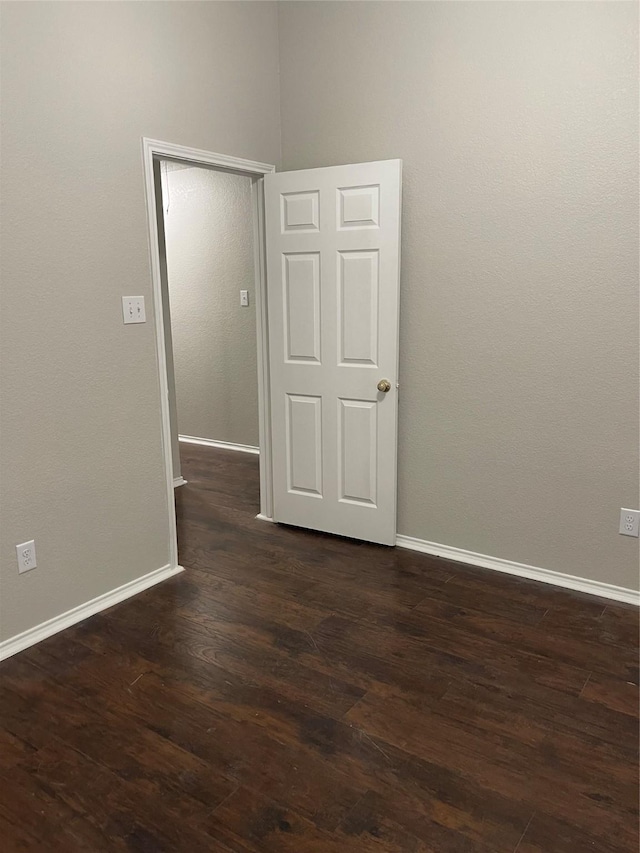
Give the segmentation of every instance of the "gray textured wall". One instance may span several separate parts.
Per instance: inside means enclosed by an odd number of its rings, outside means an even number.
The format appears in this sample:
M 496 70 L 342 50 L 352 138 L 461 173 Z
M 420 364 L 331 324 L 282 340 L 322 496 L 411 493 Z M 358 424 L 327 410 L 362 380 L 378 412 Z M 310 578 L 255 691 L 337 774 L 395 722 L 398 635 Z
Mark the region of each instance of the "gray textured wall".
M 252 178 L 204 168 L 170 169 L 163 173 L 164 217 L 172 331 L 178 430 L 180 434 L 254 446 L 258 444 L 257 368 L 253 227 Z M 249 291 L 249 307 L 240 307 L 240 289 Z
M 629 587 L 638 587 L 638 541 L 618 535 L 619 507 L 638 507 L 638 13 L 636 3 L 526 2 L 301 3 L 279 4 L 283 169 L 295 169 L 397 157 L 404 161 L 399 440 L 399 530 L 403 534 L 532 565 Z
M 35 3 L 1 4 L 2 140 L 2 472 L 0 571 L 0 639 L 5 639 L 168 563 L 169 548 L 141 144 L 143 136 L 277 164 L 280 151 L 276 9 L 273 3 L 174 3 L 155 2 Z M 149 322 L 141 326 L 122 325 L 121 296 L 144 294 Z M 14 544 L 36 538 L 38 569 L 18 576 Z

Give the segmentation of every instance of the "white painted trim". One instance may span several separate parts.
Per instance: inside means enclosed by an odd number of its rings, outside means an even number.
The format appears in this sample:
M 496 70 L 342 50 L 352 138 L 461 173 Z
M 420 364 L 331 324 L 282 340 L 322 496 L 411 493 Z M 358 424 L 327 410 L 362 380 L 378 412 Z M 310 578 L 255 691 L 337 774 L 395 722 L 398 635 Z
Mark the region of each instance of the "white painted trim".
M 178 437 L 180 442 L 191 444 L 209 446 L 222 449 L 244 452 L 257 455 L 261 453 L 259 447 L 216 440 L 192 436 L 180 435 Z
M 275 171 L 274 165 L 190 147 L 175 144 L 148 138 L 143 138 L 143 147 L 154 155 L 189 163 L 193 165 L 200 165 L 204 164 L 228 169 L 229 171 L 246 173 L 260 176 Z
M 161 434 L 165 468 L 166 506 L 168 521 L 168 539 L 169 565 L 178 565 L 177 529 L 173 488 L 173 467 L 168 378 L 167 373 L 167 358 L 164 333 L 164 314 L 162 304 L 162 291 L 159 244 L 153 163 L 154 149 L 149 140 L 143 139 L 143 164 L 147 210 L 147 217 L 149 237 L 149 251 L 153 288 L 152 311 L 155 323 L 156 355 L 160 386 Z
M 273 517 L 267 516 L 262 513 L 260 513 L 256 515 L 256 519 L 257 519 L 268 522 L 274 523 L 274 521 Z
M 267 517 L 271 517 L 273 513 L 272 446 L 271 433 L 271 406 L 267 298 L 266 250 L 265 221 L 264 180 L 254 180 L 252 189 L 254 210 L 256 214 L 254 221 L 254 255 L 256 310 L 258 393 L 259 429 L 259 446 L 264 451 L 259 455 L 260 473 L 260 512 Z
M 39 625 L 0 643 L 0 660 L 3 660 L 95 614 L 111 607 L 183 571 L 182 566 L 173 566 L 167 565 L 140 577 L 72 609 Z
M 580 577 L 477 553 L 408 536 L 398 535 L 395 543 L 401 547 L 438 557 L 549 584 L 635 605 L 640 605 L 640 592 L 634 590 Z
M 256 291 L 256 308 L 259 416 L 260 464 L 260 493 L 261 511 L 270 516 L 272 503 L 270 420 L 270 399 L 268 377 L 268 325 L 267 321 L 266 278 L 262 176 L 275 171 L 275 166 L 151 139 L 142 138 L 143 169 L 146 197 L 150 260 L 153 291 L 152 309 L 155 322 L 156 350 L 160 389 L 161 429 L 165 469 L 170 565 L 178 565 L 177 531 L 174 496 L 172 448 L 166 351 L 164 337 L 164 315 L 162 303 L 162 280 L 160 264 L 157 209 L 153 164 L 154 158 L 167 158 L 197 166 L 206 165 L 249 176 L 253 179 L 252 193 L 254 212 L 254 240 Z
M 180 486 L 185 485 L 189 482 L 181 476 L 174 478 L 173 483 L 174 489 Z

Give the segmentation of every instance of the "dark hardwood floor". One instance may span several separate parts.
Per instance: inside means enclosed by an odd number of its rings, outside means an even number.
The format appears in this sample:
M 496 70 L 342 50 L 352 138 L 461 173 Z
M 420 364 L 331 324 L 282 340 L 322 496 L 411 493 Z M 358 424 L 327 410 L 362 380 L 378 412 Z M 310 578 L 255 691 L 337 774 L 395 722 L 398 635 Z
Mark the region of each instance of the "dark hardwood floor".
M 214 851 L 290 853 L 636 853 L 638 846 L 638 610 L 630 607 L 397 549 L 373 546 L 258 521 L 257 457 L 184 445 L 184 473 L 190 484 L 177 490 L 181 560 L 185 573 L 0 664 L 0 851 L 16 851 Z

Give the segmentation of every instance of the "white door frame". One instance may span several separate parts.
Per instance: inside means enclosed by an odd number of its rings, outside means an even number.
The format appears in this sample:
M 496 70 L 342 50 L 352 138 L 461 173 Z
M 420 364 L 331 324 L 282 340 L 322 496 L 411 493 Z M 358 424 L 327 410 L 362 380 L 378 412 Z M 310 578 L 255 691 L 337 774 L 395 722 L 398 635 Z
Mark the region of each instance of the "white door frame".
M 153 164 L 154 158 L 170 159 L 191 164 L 217 167 L 222 170 L 252 177 L 253 222 L 257 343 L 259 437 L 260 455 L 260 518 L 272 520 L 272 462 L 269 373 L 264 211 L 264 195 L 262 175 L 275 171 L 276 166 L 151 139 L 142 138 L 142 147 L 152 279 L 157 361 L 160 388 L 161 428 L 165 470 L 166 495 L 168 508 L 170 565 L 175 568 L 178 564 L 177 534 L 174 493 L 172 448 L 165 334 L 156 198 Z

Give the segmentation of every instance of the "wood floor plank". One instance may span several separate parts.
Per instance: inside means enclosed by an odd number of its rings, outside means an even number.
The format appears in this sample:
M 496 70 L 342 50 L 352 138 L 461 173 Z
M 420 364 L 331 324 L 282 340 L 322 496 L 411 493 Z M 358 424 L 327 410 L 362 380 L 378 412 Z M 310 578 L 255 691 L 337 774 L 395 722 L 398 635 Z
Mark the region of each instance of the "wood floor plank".
M 204 688 L 214 682 L 217 672 L 227 682 L 238 677 L 249 684 L 258 685 L 290 700 L 303 703 L 318 712 L 340 717 L 363 695 L 364 690 L 351 683 L 307 666 L 273 646 L 265 644 L 261 635 L 238 631 L 237 626 L 216 622 L 216 630 L 207 631 L 206 622 L 177 617 L 172 624 L 160 627 L 152 636 L 142 637 L 133 625 L 110 619 L 104 622 L 104 631 L 98 636 L 93 631 L 77 638 L 104 656 L 118 650 L 122 661 L 134 657 L 133 648 L 139 661 L 140 672 L 145 667 L 166 678 L 173 677 L 185 682 L 201 684 Z
M 599 615 L 590 619 L 595 628 L 587 637 L 583 622 L 583 631 L 574 631 L 572 624 L 565 619 L 560 623 L 545 618 L 535 624 L 528 624 L 516 618 L 506 618 L 469 606 L 462 607 L 447 604 L 430 596 L 422 601 L 416 609 L 416 613 L 435 620 L 445 621 L 450 625 L 462 627 L 477 636 L 500 642 L 548 659 L 562 662 L 587 672 L 594 670 L 638 683 L 638 651 L 628 646 L 617 646 L 601 640 L 601 633 L 598 629 Z
M 27 756 L 34 751 L 34 747 L 24 741 L 6 729 L 0 732 L 0 772 L 9 770 L 21 762 Z
M 408 797 L 403 801 L 397 794 L 390 796 L 374 791 L 369 792 L 356 804 L 339 828 L 346 834 L 377 839 L 384 832 L 394 832 L 398 819 L 426 845 L 428 849 L 442 853 L 493 853 L 513 850 L 513 841 L 520 828 L 509 823 L 483 819 L 463 810 L 459 810 L 449 804 L 445 807 L 438 808 L 437 802 L 424 800 L 411 803 Z
M 0 837 L 4 842 L 6 848 L 14 853 L 34 853 L 42 850 L 42 842 L 38 837 L 37 829 L 32 833 L 21 825 L 21 816 L 24 812 L 20 801 L 12 800 L 8 796 L 0 804 Z M 9 810 L 10 818 L 5 817 L 3 810 Z M 48 850 L 55 850 L 55 846 L 50 846 Z M 30 808 L 34 807 L 31 802 Z
M 609 602 L 598 621 L 602 629 L 602 638 L 617 646 L 626 646 L 637 649 L 640 644 L 640 611 L 635 606 Z
M 162 739 L 180 766 L 186 764 L 178 756 L 182 750 L 208 768 L 213 778 L 221 777 L 215 791 L 225 795 L 225 784 L 237 785 L 249 780 L 256 789 L 278 795 L 282 802 L 323 826 L 334 827 L 364 791 L 327 761 L 324 748 L 308 740 L 318 734 L 313 722 L 318 718 L 301 704 L 288 704 L 267 691 L 233 682 L 224 673 L 207 688 L 195 680 L 183 681 L 178 678 L 168 681 L 143 666 L 144 676 L 132 684 L 142 668 L 114 656 L 101 662 L 91 691 L 77 692 L 77 704 L 84 705 L 100 696 L 105 704 L 105 718 L 110 721 L 118 713 L 121 727 L 133 731 L 145 731 Z M 95 732 L 91 730 L 69 731 L 70 723 L 64 720 L 60 692 L 47 680 L 47 717 L 65 732 L 64 737 L 80 750 L 96 757 Z M 45 689 L 23 677 L 19 684 L 8 682 L 32 702 L 44 701 Z M 87 683 L 82 671 L 77 675 L 81 686 Z M 75 712 L 80 718 L 88 712 L 80 708 Z M 113 760 L 99 753 L 102 763 Z
M 299 585 L 291 589 L 291 594 L 313 601 L 313 596 L 304 595 L 310 590 L 319 590 L 330 598 L 336 587 L 341 592 L 352 590 L 354 599 L 335 597 L 318 601 L 324 610 L 339 610 L 346 607 L 348 615 L 375 618 L 371 611 L 375 607 L 383 608 L 386 613 L 397 609 L 414 607 L 432 590 L 445 584 L 451 574 L 436 567 L 427 574 L 412 570 L 409 565 L 391 565 L 385 560 L 386 570 L 376 561 L 375 570 L 359 573 L 357 563 L 346 565 L 340 556 L 322 549 L 315 550 L 308 560 L 297 554 L 283 554 L 274 548 L 255 549 L 252 555 L 226 555 L 220 573 L 237 583 L 254 586 L 259 582 L 273 585 L 274 576 L 278 581 L 279 589 L 285 590 L 288 584 Z M 202 549 L 188 548 L 182 553 L 191 568 L 209 570 L 212 554 Z M 309 573 L 310 566 L 315 569 L 312 582 Z
M 21 668 L 3 677 L 0 695 L 0 711 L 5 727 L 34 748 L 30 759 L 36 762 L 41 751 L 50 744 L 52 732 L 72 748 L 125 780 L 136 779 L 139 789 L 192 800 L 195 808 L 201 806 L 214 807 L 237 786 L 234 782 L 187 750 L 178 747 L 147 726 L 134 725 L 122 712 L 126 706 L 122 699 L 123 692 L 131 702 L 135 702 L 135 696 L 127 692 L 127 682 L 120 683 L 107 694 L 95 679 L 88 686 L 85 680 L 64 686 L 25 660 Z
M 391 821 L 381 820 L 367 832 L 353 820 L 347 821 L 333 833 L 327 833 L 293 812 L 284 808 L 271 799 L 247 789 L 240 789 L 212 814 L 206 823 L 210 835 L 233 846 L 240 840 L 243 849 L 255 853 L 392 853 L 401 849 L 405 853 L 435 853 L 435 848 L 428 846 Z
M 3 849 L 9 851 L 20 850 L 41 851 L 45 850 L 57 853 L 92 853 L 104 849 L 123 851 L 127 849 L 122 840 L 113 833 L 104 833 L 67 804 L 57 791 L 39 783 L 34 773 L 20 767 L 14 767 L 10 775 L 0 774 L 0 818 L 4 822 Z
M 570 764 L 563 762 L 551 751 L 523 743 L 516 738 L 488 732 L 477 724 L 474 715 L 466 719 L 417 709 L 401 701 L 383 700 L 373 694 L 368 694 L 345 716 L 370 735 L 433 763 L 448 766 L 471 781 L 494 790 L 503 796 L 530 803 L 532 811 L 540 811 L 553 817 L 562 817 L 568 808 L 596 839 L 613 835 L 630 840 L 635 819 L 634 781 L 614 784 L 613 775 L 605 772 L 598 775 L 576 774 Z M 553 782 L 562 777 L 562 798 Z M 622 791 L 625 795 L 619 804 L 614 797 Z
M 632 725 L 637 726 L 639 716 L 640 696 L 638 687 L 636 683 L 604 676 L 593 672 L 581 692 L 581 698 L 589 702 L 594 702 L 609 709 L 629 716 L 633 721 Z M 621 723 L 617 728 L 619 735 L 624 734 L 625 726 Z M 629 742 L 633 744 L 633 738 L 630 738 Z
M 595 841 L 593 837 L 571 822 L 555 819 L 545 814 L 535 814 L 516 849 L 516 853 L 576 853 L 581 850 L 585 853 L 618 853 L 622 850 L 635 853 L 638 846 L 632 835 L 629 846 L 624 847 L 625 842 L 615 838 L 599 837 Z
M 209 810 L 202 805 L 197 806 L 192 799 L 173 792 L 169 795 L 154 788 L 141 786 L 138 779 L 124 780 L 69 747 L 56 737 L 24 767 L 45 789 L 55 792 L 56 797 L 73 811 L 84 828 L 90 827 L 101 842 L 92 848 L 95 852 L 113 844 L 124 850 L 136 849 L 136 845 L 159 851 L 189 851 L 208 848 L 208 840 L 201 825 Z
M 617 757 L 625 767 L 632 765 L 637 736 L 637 721 L 615 709 L 584 702 L 584 692 L 577 696 L 548 688 L 533 688 L 522 685 L 524 689 L 512 684 L 489 684 L 479 681 L 461 680 L 452 683 L 447 691 L 443 701 L 447 706 L 458 701 L 475 709 L 486 707 L 501 717 L 522 719 L 522 733 L 527 734 L 533 742 L 543 732 L 562 738 L 568 737 L 569 742 L 576 737 L 588 744 L 593 743 Z
M 460 631 L 443 622 L 421 622 L 414 617 L 397 620 L 396 626 L 388 625 L 374 627 L 336 616 L 329 616 L 315 629 L 314 636 L 323 655 L 346 670 L 362 668 L 381 680 L 411 688 L 412 678 L 419 677 L 417 672 L 448 674 L 452 677 L 467 677 L 494 683 L 511 677 L 515 683 L 522 681 L 550 687 L 579 695 L 590 672 L 530 653 L 509 644 L 502 644 Z

